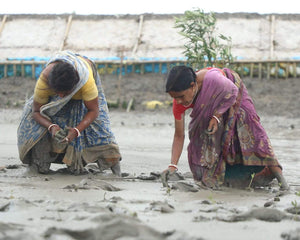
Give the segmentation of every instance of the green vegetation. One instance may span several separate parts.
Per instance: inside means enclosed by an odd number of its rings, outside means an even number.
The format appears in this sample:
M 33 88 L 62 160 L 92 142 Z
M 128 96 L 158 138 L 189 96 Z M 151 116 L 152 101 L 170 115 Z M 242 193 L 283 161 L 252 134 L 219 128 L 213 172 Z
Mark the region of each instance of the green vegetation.
M 198 69 L 208 66 L 215 67 L 225 67 L 229 65 L 233 61 L 233 57 L 231 53 L 231 38 L 227 37 L 222 34 L 217 33 L 216 28 L 216 18 L 214 13 L 204 13 L 204 11 L 200 9 L 197 9 L 193 11 L 186 11 L 182 17 L 175 18 L 175 28 L 180 29 L 179 33 L 186 39 L 186 43 L 184 45 L 185 49 L 184 54 L 187 58 L 188 62 L 193 68 Z
M 245 189 L 252 191 L 253 191 L 253 188 L 251 187 L 255 174 L 256 173 L 252 173 L 251 175 L 251 179 L 247 188 Z

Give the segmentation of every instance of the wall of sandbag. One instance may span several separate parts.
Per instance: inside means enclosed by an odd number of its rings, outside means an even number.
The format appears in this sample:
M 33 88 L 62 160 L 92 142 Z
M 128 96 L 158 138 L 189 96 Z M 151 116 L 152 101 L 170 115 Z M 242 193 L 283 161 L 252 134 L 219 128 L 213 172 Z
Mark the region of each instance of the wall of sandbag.
M 155 14 L 131 15 L 73 15 L 62 14 L 60 15 L 0 15 L 0 77 L 21 76 L 36 78 L 51 55 L 60 50 L 71 50 L 90 57 L 96 62 L 100 74 L 155 73 L 166 73 L 171 66 L 185 63 L 183 52 L 184 39 L 178 34 L 178 30 L 174 28 L 174 18 L 182 16 L 170 14 L 165 15 Z M 300 14 L 267 14 L 263 15 L 251 13 L 218 13 L 217 18 L 217 26 L 216 33 L 221 33 L 232 38 L 232 52 L 236 59 L 234 66 L 241 75 L 246 76 L 263 78 L 278 77 L 286 78 L 299 76 L 300 44 L 300 35 L 295 33 L 300 32 Z
M 122 57 L 138 59 L 145 58 L 152 58 L 166 59 L 183 57 L 184 40 L 175 27 L 174 29 L 175 17 L 182 16 L 169 14 L 165 15 L 154 14 L 134 15 L 65 15 L 0 15 L 0 60 L 12 58 L 49 57 L 57 51 L 66 49 L 78 52 L 93 58 L 107 60 L 117 57 Z M 216 34 L 220 33 L 232 37 L 232 53 L 239 60 L 267 60 L 300 59 L 300 33 L 300 14 L 276 14 L 232 13 L 217 14 Z

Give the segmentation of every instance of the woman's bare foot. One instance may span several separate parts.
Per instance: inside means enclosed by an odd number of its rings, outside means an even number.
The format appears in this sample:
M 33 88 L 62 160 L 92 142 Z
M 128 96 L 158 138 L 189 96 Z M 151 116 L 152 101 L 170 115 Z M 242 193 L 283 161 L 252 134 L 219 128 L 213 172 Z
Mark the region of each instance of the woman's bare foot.
M 273 174 L 277 180 L 280 187 L 280 190 L 289 190 L 289 186 L 284 177 L 282 173 L 282 169 L 280 167 L 276 166 L 277 167 L 269 167 L 270 170 Z

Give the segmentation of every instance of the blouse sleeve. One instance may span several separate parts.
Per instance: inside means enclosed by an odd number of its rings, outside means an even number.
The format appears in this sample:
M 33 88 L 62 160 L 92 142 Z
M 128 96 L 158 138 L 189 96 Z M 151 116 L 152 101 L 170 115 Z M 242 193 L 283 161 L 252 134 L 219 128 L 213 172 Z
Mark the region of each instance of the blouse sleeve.
M 183 114 L 184 114 L 186 110 L 193 107 L 193 105 L 192 105 L 188 107 L 186 107 L 180 104 L 177 104 L 176 100 L 174 98 L 173 100 L 173 114 L 175 119 L 177 120 L 181 120 L 182 113 Z
M 34 91 L 34 101 L 35 101 L 41 104 L 45 104 L 48 103 L 49 99 L 50 96 L 53 95 L 53 91 L 50 89 L 48 83 L 42 73 L 36 83 Z
M 98 91 L 97 86 L 94 79 L 92 70 L 90 66 L 88 66 L 89 72 L 89 77 L 87 81 L 83 87 L 81 89 L 82 99 L 85 101 L 89 101 L 94 99 L 98 97 Z

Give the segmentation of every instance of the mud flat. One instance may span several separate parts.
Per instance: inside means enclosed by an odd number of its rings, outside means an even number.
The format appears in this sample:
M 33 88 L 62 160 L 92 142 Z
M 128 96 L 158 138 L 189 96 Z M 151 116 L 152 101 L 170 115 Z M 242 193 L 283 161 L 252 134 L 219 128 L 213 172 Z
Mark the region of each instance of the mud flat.
M 187 162 L 186 151 L 184 151 L 179 165 L 181 179 L 175 178 L 169 182 L 170 189 L 163 186 L 158 174 L 166 168 L 169 162 L 173 128 L 173 120 L 169 112 L 162 111 L 146 112 L 129 112 L 111 111 L 112 127 L 123 154 L 122 169 L 125 174 L 122 178 L 115 178 L 109 171 L 100 173 L 91 165 L 90 174 L 81 176 L 67 175 L 63 170 L 65 166 L 55 164 L 51 167 L 55 173 L 50 175 L 42 175 L 31 172 L 27 167 L 20 164 L 16 142 L 16 133 L 21 110 L 1 109 L 0 115 L 0 239 L 167 239 L 212 239 L 300 239 L 299 221 L 300 189 L 299 159 L 300 153 L 300 118 L 262 116 L 261 119 L 268 132 L 276 154 L 284 168 L 284 173 L 291 187 L 290 192 L 280 192 L 276 181 L 268 188 L 253 190 L 223 188 L 219 191 L 200 189 L 192 180 Z

